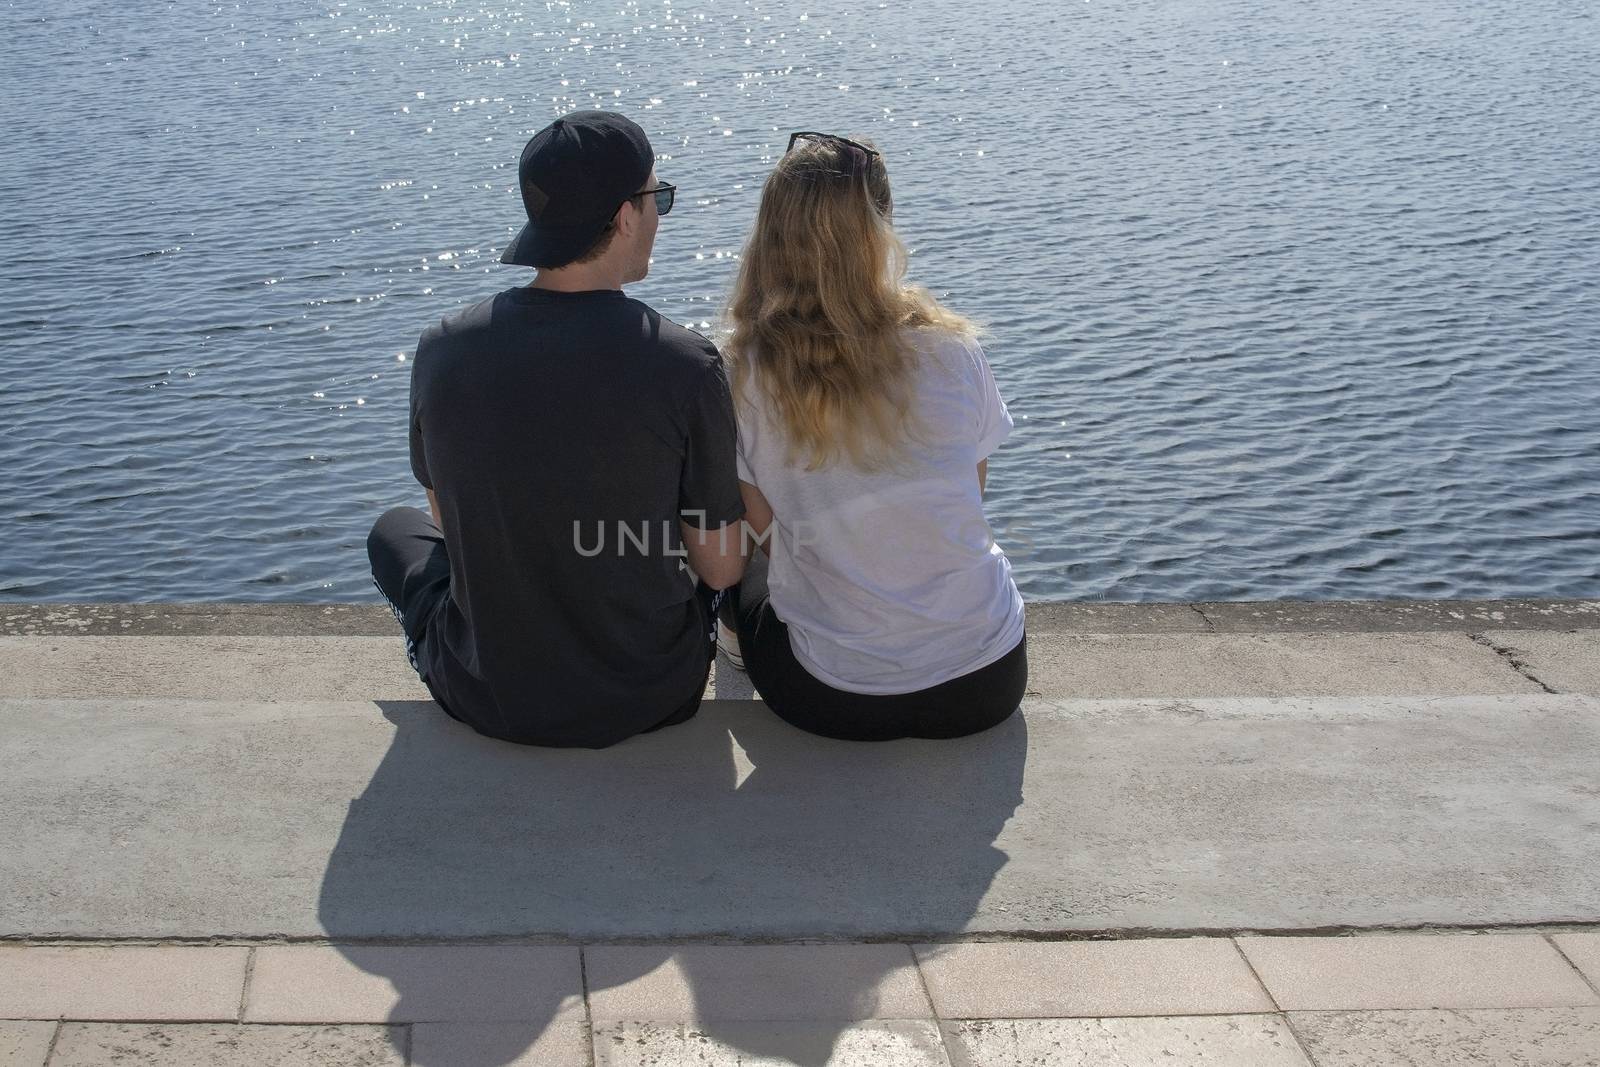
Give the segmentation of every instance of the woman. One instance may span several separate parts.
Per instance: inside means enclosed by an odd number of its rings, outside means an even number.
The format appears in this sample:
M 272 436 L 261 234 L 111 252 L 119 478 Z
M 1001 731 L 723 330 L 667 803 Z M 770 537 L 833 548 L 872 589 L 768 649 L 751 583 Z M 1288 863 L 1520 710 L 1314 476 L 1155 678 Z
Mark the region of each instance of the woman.
M 732 332 L 725 346 L 739 430 L 738 470 L 750 533 L 761 547 L 722 612 L 737 639 L 728 643 L 772 711 L 799 728 L 838 739 L 953 738 L 992 727 L 1017 709 L 1027 682 L 1024 611 L 1006 556 L 993 540 L 981 506 L 987 459 L 1013 426 L 971 324 L 904 280 L 907 256 L 890 223 L 891 199 L 884 159 L 872 146 L 832 135 L 797 132 L 765 185 L 753 234 L 745 248 L 727 316 Z

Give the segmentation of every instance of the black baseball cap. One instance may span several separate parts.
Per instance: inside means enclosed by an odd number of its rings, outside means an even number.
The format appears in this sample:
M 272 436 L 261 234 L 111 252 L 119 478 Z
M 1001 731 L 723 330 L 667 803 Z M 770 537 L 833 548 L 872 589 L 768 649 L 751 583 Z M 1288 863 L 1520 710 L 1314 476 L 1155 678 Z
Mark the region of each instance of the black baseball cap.
M 533 136 L 524 148 L 519 161 L 519 187 L 529 221 L 502 253 L 502 263 L 549 268 L 564 266 L 588 251 L 624 201 L 643 187 L 654 165 L 654 152 L 643 129 L 620 113 L 601 111 L 579 111 L 562 116 Z

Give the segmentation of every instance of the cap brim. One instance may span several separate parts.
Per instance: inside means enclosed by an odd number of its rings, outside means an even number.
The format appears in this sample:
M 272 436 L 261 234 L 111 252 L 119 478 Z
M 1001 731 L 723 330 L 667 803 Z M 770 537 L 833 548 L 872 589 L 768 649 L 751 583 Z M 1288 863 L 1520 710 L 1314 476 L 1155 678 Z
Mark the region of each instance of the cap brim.
M 504 250 L 500 259 L 501 263 L 539 268 L 566 265 L 590 249 L 604 228 L 604 222 L 592 226 L 574 227 L 538 227 L 530 221 L 519 232 Z

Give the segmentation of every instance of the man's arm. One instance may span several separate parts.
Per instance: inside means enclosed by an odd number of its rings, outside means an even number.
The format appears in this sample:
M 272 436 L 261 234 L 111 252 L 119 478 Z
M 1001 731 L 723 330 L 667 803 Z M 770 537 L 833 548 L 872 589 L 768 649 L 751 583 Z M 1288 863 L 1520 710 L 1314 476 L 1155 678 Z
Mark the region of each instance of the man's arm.
M 686 411 L 687 434 L 678 494 L 681 538 L 690 568 L 701 581 L 716 590 L 735 585 L 742 577 L 745 564 L 741 519 L 744 508 L 739 495 L 736 474 L 737 428 L 726 375 L 720 359 L 714 359 L 706 368 Z M 698 524 L 691 524 L 684 516 L 694 516 Z
M 442 530 L 441 511 L 428 467 L 423 440 L 420 382 L 418 376 L 421 359 L 414 357 L 411 362 L 411 376 L 409 392 L 409 407 L 408 430 L 410 461 L 413 475 L 426 492 L 430 514 L 435 524 Z M 420 356 L 430 335 L 425 332 L 417 350 Z
M 739 582 L 742 577 L 745 565 L 741 519 L 718 527 L 702 529 L 680 519 L 681 535 L 689 566 L 700 580 L 713 589 L 725 589 Z
M 977 467 L 977 471 L 981 497 L 985 489 L 987 465 L 987 458 L 978 462 Z

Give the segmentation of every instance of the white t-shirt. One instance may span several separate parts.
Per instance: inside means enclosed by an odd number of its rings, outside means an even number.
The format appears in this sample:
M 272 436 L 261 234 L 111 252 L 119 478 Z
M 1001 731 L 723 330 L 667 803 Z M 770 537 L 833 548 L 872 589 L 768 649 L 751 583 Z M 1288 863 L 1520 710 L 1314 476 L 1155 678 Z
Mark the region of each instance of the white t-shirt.
M 1024 607 L 1005 554 L 995 542 L 983 510 L 975 465 L 990 455 L 1014 426 L 983 352 L 975 341 L 944 332 L 917 330 L 906 335 L 922 358 L 915 373 L 914 407 L 921 416 L 929 444 L 907 446 L 907 470 L 864 473 L 842 458 L 817 471 L 805 471 L 803 454 L 786 466 L 786 442 L 759 386 L 759 357 L 735 406 L 738 425 L 738 478 L 759 488 L 774 510 L 769 575 L 770 605 L 787 626 L 795 658 L 818 679 L 840 690 L 877 694 L 914 692 L 968 673 L 1004 657 L 1024 636 Z

